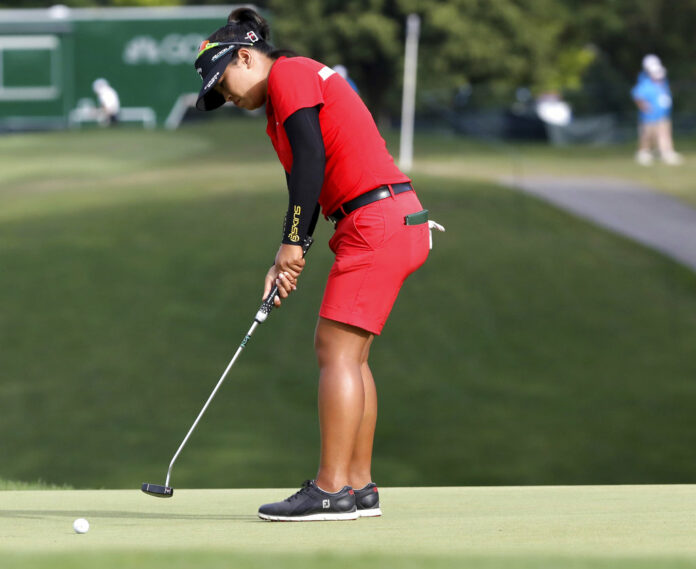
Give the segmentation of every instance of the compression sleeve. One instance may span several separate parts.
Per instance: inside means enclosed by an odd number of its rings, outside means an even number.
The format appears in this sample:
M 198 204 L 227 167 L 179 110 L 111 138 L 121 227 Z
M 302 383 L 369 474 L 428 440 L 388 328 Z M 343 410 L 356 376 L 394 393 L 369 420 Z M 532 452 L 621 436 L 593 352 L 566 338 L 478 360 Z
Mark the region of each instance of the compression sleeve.
M 286 119 L 284 126 L 293 154 L 293 162 L 291 171 L 287 177 L 289 194 L 289 203 L 284 222 L 282 243 L 300 245 L 308 234 L 314 229 L 318 215 L 318 201 L 323 183 L 325 166 L 325 149 L 319 122 L 319 107 L 301 108 Z

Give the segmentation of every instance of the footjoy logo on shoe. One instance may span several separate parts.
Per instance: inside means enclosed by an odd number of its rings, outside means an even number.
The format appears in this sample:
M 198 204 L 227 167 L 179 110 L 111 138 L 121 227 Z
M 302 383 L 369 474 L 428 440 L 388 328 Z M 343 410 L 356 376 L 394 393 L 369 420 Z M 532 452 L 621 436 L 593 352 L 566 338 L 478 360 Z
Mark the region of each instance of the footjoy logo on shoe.
M 329 509 L 330 507 L 330 500 L 326 499 L 325 498 L 322 502 L 323 509 Z

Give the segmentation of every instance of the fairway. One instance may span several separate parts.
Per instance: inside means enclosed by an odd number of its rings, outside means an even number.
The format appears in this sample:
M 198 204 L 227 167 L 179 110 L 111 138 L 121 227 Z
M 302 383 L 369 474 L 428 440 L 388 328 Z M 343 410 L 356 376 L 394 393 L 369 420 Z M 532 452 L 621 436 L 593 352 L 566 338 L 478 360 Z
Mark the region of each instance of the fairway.
M 467 567 L 471 568 L 516 567 L 542 568 L 629 567 L 661 568 L 696 567 L 696 524 L 692 506 L 696 498 L 696 485 L 618 486 L 455 488 L 381 488 L 384 517 L 332 523 L 272 523 L 260 521 L 254 514 L 261 503 L 286 497 L 293 490 L 275 489 L 231 490 L 177 490 L 171 500 L 154 499 L 135 490 L 45 491 L 0 492 L 0 566 L 5 567 L 182 567 L 186 566 L 283 567 Z M 85 516 L 92 523 L 89 533 L 79 536 L 72 531 L 72 520 Z
M 277 248 L 280 214 L 288 204 L 281 171 L 262 130 L 251 120 L 234 124 L 245 144 L 234 150 L 215 144 L 227 127 L 225 121 L 168 132 L 127 130 L 31 135 L 0 139 L 0 341 L 0 459 L 0 479 L 44 482 L 78 488 L 138 488 L 143 481 L 156 482 L 251 324 L 260 300 L 262 279 Z M 696 275 L 656 253 L 576 219 L 537 200 L 486 182 L 435 176 L 414 172 L 423 204 L 448 231 L 435 236 L 435 247 L 425 266 L 407 281 L 384 332 L 370 354 L 380 399 L 373 477 L 384 487 L 692 483 L 696 476 L 693 400 L 696 395 Z M 316 365 L 312 348 L 314 323 L 332 257 L 327 242 L 333 227 L 322 220 L 299 291 L 255 335 L 182 455 L 173 480 L 175 487 L 212 488 L 290 487 L 314 474 L 317 460 Z M 432 138 L 428 156 L 455 157 L 454 141 Z M 461 171 L 476 170 L 467 141 L 460 143 Z M 504 161 L 498 162 L 498 173 L 508 174 Z M 578 165 L 566 156 L 569 170 Z
M 659 254 L 490 181 L 489 172 L 508 176 L 511 164 L 483 148 L 434 139 L 413 174 L 425 207 L 445 226 L 425 267 L 409 280 L 371 357 L 378 380 L 380 407 L 373 477 L 380 487 L 384 517 L 339 523 L 273 524 L 257 520 L 258 505 L 287 497 L 290 487 L 317 471 L 316 372 L 312 345 L 313 325 L 332 256 L 326 244 L 333 228 L 322 221 L 301 288 L 257 333 L 176 465 L 173 500 L 154 499 L 139 492 L 141 482 L 164 483 L 165 467 L 247 329 L 260 302 L 260 282 L 277 246 L 278 213 L 287 205 L 283 178 L 258 125 L 243 121 L 236 125 L 245 145 L 234 152 L 217 144 L 225 125 L 196 125 L 176 133 L 128 131 L 34 135 L 0 140 L 0 346 L 0 489 L 0 565 L 0 569 L 253 567 L 282 568 L 463 567 L 473 569 L 696 568 L 696 499 L 694 448 L 696 276 Z M 88 535 L 75 535 L 71 522 L 82 516 L 93 525 Z M 583 156 L 560 156 L 570 171 L 591 158 L 588 150 Z M 57 486 L 35 491 L 15 481 L 39 480 Z M 621 148 L 606 158 L 621 163 Z M 550 149 L 529 158 L 540 164 Z

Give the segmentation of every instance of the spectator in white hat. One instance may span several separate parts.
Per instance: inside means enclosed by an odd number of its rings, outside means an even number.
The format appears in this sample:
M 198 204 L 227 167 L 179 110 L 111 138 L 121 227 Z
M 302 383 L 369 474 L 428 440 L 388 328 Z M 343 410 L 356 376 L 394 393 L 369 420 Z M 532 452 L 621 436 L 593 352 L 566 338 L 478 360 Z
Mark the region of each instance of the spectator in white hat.
M 106 79 L 100 78 L 94 81 L 92 85 L 93 90 L 98 99 L 100 112 L 99 121 L 103 126 L 109 126 L 118 122 L 118 116 L 120 109 L 120 102 L 118 94 L 110 85 Z
M 664 163 L 672 165 L 682 164 L 683 159 L 674 149 L 672 137 L 672 127 L 671 118 L 672 98 L 670 88 L 666 76 L 666 70 L 658 56 L 650 54 L 644 57 L 642 63 L 643 69 L 639 75 L 637 83 L 631 91 L 632 96 L 639 110 L 639 144 L 635 159 L 640 165 L 647 166 L 653 164 L 653 151 L 656 150 L 659 156 Z

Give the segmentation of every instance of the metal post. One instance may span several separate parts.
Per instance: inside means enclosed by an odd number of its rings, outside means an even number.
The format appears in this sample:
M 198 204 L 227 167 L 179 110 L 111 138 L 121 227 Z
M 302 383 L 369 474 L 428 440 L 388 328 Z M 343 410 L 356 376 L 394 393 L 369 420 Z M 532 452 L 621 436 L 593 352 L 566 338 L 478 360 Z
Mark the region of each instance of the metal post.
M 410 14 L 407 19 L 406 26 L 406 35 L 402 109 L 401 132 L 399 163 L 401 170 L 407 172 L 412 168 L 413 158 L 413 133 L 415 105 L 416 79 L 419 35 L 420 27 L 420 17 L 416 14 Z

